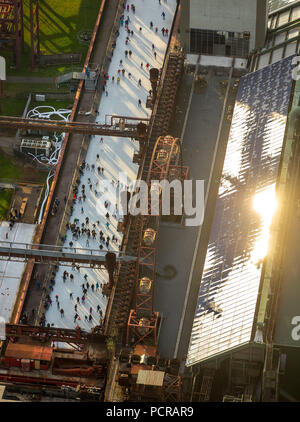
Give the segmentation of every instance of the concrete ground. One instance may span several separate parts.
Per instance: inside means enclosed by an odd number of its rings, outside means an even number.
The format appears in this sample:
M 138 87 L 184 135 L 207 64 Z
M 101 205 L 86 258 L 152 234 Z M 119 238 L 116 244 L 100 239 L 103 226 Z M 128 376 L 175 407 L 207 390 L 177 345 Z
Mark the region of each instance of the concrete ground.
M 160 354 L 169 358 L 174 357 L 176 345 L 192 263 L 199 227 L 189 227 L 161 224 L 158 257 L 158 266 L 160 274 L 166 265 L 171 265 L 177 273 L 172 280 L 157 276 L 154 302 L 155 308 L 163 318 L 159 339 L 159 350 Z M 206 192 L 215 150 L 220 120 L 224 101 L 224 92 L 221 88 L 220 82 L 228 79 L 228 72 L 217 76 L 214 68 L 209 68 L 206 78 L 208 86 L 203 90 L 194 90 L 188 112 L 185 132 L 183 140 L 183 164 L 190 167 L 190 178 L 194 180 L 204 180 Z M 187 351 L 190 332 L 184 329 L 178 357 L 183 358 Z M 191 75 L 185 75 L 182 84 L 184 90 L 190 91 Z M 194 306 L 189 306 L 186 317 L 191 325 L 194 315 Z M 181 102 L 187 103 L 187 99 L 182 90 L 178 102 L 177 110 L 182 111 Z M 172 134 L 178 135 L 181 129 L 174 125 Z M 194 286 L 194 294 L 197 295 L 199 286 L 196 282 Z M 199 283 L 201 275 L 199 273 Z

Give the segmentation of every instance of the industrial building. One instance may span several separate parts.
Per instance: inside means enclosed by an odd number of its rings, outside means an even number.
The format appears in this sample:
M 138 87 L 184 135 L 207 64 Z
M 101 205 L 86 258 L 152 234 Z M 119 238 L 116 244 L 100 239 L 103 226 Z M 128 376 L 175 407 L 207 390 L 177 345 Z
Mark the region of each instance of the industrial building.
M 24 131 L 38 131 L 41 136 L 64 131 L 57 160 L 47 160 L 49 174 L 45 199 L 39 217 L 26 235 L 20 223 L 11 230 L 11 241 L 0 240 L 0 253 L 3 270 L 1 289 L 6 289 L 9 277 L 15 279 L 10 298 L 0 301 L 0 310 L 6 311 L 6 339 L 2 335 L 0 363 L 1 400 L 47 401 L 51 400 L 120 402 L 124 401 L 171 402 L 189 401 L 258 402 L 300 400 L 287 381 L 297 366 L 300 335 L 298 309 L 299 261 L 297 247 L 299 223 L 299 149 L 300 87 L 295 66 L 299 49 L 300 1 L 208 0 L 162 1 L 157 8 L 145 1 L 143 10 L 130 8 L 126 13 L 135 32 L 133 37 L 123 26 L 123 3 L 116 1 L 116 12 L 111 15 L 112 30 L 101 52 L 97 39 L 107 2 L 102 0 L 89 50 L 68 122 L 36 118 L 0 116 L 0 126 Z M 162 190 L 150 197 L 145 214 L 101 213 L 100 181 L 105 180 L 111 185 L 128 185 L 136 179 L 146 182 L 148 192 L 153 193 L 152 181 L 204 180 L 204 218 L 200 225 L 188 227 L 185 213 L 162 216 Z M 140 188 L 135 184 L 121 195 L 121 208 L 128 207 Z M 22 153 L 41 154 L 40 147 L 33 139 L 21 141 Z M 95 80 L 88 84 L 88 73 L 100 57 Z M 32 38 L 33 63 L 39 62 L 39 48 Z M 129 43 L 134 60 L 124 55 L 124 46 Z M 0 229 L 3 239 L 9 223 L 2 223 Z M 38 2 L 31 2 L 31 7 L 38 18 Z M 165 27 L 163 31 L 155 31 L 149 22 Z M 110 190 L 105 210 L 114 200 Z M 126 183 L 118 179 L 121 172 L 127 173 Z M 18 239 L 19 230 L 25 235 Z M 12 267 L 17 260 L 19 269 Z
M 218 56 L 247 58 L 253 50 L 263 46 L 265 41 L 266 19 L 267 1 L 235 0 L 227 0 L 223 1 L 215 0 L 208 1 L 189 0 L 182 3 L 182 17 L 180 25 L 180 33 L 182 45 L 186 53 L 195 54 L 214 55 Z

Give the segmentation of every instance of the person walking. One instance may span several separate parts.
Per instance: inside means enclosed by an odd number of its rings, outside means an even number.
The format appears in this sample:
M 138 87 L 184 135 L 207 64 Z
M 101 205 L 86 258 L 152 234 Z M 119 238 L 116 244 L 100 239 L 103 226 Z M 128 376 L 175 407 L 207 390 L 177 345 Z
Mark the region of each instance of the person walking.
M 167 29 L 165 29 L 165 33 L 167 37 L 168 35 L 169 30 Z
M 154 50 L 154 56 L 156 60 L 157 54 Z
M 161 15 L 163 18 L 164 21 L 165 19 L 165 12 L 163 11 Z
M 75 312 L 74 319 L 74 323 L 75 323 L 79 315 L 76 313 Z
M 151 20 L 150 25 L 150 29 L 153 29 L 153 22 Z
M 70 299 L 73 299 L 72 291 L 69 295 Z
M 132 54 L 132 51 L 130 49 L 128 53 L 130 58 L 131 58 Z
M 92 308 L 91 306 L 89 310 L 90 314 L 92 313 Z
M 80 303 L 80 299 L 81 298 L 77 297 L 77 303 Z M 77 306 L 76 304 L 75 306 Z
M 81 299 L 82 301 L 83 304 L 85 300 L 85 298 L 84 294 Z
M 65 316 L 64 315 L 64 310 L 62 309 L 60 309 L 61 317 Z
M 142 84 L 141 83 L 141 79 L 138 80 L 138 85 L 141 86 Z
M 165 28 L 163 27 L 161 30 L 163 37 L 165 33 Z

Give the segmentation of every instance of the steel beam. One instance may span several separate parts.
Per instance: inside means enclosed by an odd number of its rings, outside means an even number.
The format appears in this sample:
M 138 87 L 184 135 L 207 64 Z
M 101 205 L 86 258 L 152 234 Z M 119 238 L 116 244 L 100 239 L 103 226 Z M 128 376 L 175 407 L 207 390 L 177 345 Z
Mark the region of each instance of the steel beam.
M 5 256 L 7 261 L 13 258 L 22 258 L 25 260 L 33 259 L 37 263 L 49 263 L 54 262 L 69 263 L 88 264 L 94 267 L 97 267 L 106 265 L 106 255 L 107 251 L 99 252 L 99 250 L 66 247 L 49 245 L 40 245 L 11 242 L 6 242 L 2 241 L 0 248 L 0 258 Z M 124 256 L 121 252 L 117 252 L 119 256 L 116 256 L 116 262 L 131 262 L 136 260 L 137 258 L 133 256 Z
M 78 133 L 94 135 L 102 135 L 131 138 L 136 138 L 145 137 L 147 132 L 147 125 L 138 119 L 134 119 L 140 123 L 136 124 L 127 122 L 130 119 L 126 119 L 123 125 L 115 125 L 91 123 L 68 122 L 37 119 L 30 119 L 6 116 L 0 116 L 0 128 L 11 128 L 23 130 L 29 130 L 37 131 L 41 130 L 47 132 L 57 132 Z

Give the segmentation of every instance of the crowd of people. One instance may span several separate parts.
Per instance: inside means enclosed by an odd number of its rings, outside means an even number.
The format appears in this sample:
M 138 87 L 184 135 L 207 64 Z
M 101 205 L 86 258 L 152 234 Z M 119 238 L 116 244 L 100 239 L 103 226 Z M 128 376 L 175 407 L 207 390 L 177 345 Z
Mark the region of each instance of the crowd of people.
M 115 199 L 118 195 L 118 191 L 128 189 L 118 177 L 120 172 L 130 173 L 127 179 L 134 179 L 139 167 L 131 162 L 135 147 L 130 140 L 92 137 L 86 157 L 80 164 L 78 177 L 71 191 L 72 203 L 69 220 L 66 224 L 63 249 L 67 252 L 86 253 L 86 248 L 105 255 L 108 250 L 118 252 L 121 246 L 122 234 L 117 231 L 118 220 L 122 214 L 119 203 Z M 122 42 L 116 51 L 109 70 L 105 75 L 104 90 L 106 94 L 100 104 L 99 111 L 99 120 L 108 114 L 126 115 L 126 110 L 130 109 L 135 117 L 138 113 L 132 106 L 135 100 L 142 107 L 144 101 L 136 97 L 136 91 L 123 100 L 113 104 L 108 94 L 110 90 L 118 90 L 117 84 L 122 86 L 122 80 L 126 79 L 130 84 L 134 84 L 140 91 L 151 95 L 149 76 L 149 68 L 161 65 L 167 41 L 163 41 L 168 35 L 166 22 L 170 23 L 170 17 L 165 21 L 168 8 L 159 3 L 160 13 L 152 11 L 147 23 L 139 13 L 143 8 L 151 6 L 147 3 L 130 4 L 124 1 L 124 13 L 120 20 L 119 36 L 123 30 L 123 35 L 116 38 L 115 47 Z M 108 280 L 107 270 L 86 268 L 74 263 L 71 268 L 59 264 L 51 277 L 50 285 L 45 294 L 44 308 L 39 323 L 44 326 L 64 326 L 70 328 L 77 326 L 87 329 L 93 325 L 102 325 L 103 323 L 108 299 L 103 292 L 104 287 Z M 54 201 L 53 212 L 69 201 L 64 196 L 63 200 Z M 153 31 L 153 37 L 141 36 L 140 32 L 148 31 Z M 146 62 L 144 57 L 150 51 L 152 55 Z M 112 188 L 107 190 L 103 181 L 108 182 Z
M 132 76 L 132 72 L 126 69 L 127 65 L 125 60 L 135 61 L 138 59 L 139 54 L 133 54 L 132 49 L 127 49 L 131 44 L 133 39 L 135 39 L 134 34 L 133 25 L 135 22 L 134 18 L 130 16 L 131 11 L 134 16 L 137 8 L 134 4 L 127 4 L 127 0 L 123 2 L 124 14 L 121 15 L 120 20 L 120 28 L 115 32 L 116 40 L 120 35 L 120 31 L 124 30 L 127 35 L 125 41 L 125 49 L 124 51 L 125 61 L 120 58 L 119 67 L 115 75 L 104 74 L 104 79 L 103 90 L 108 97 L 109 93 L 109 81 L 112 85 L 116 80 L 118 86 L 123 78 L 127 76 L 134 83 L 138 83 L 139 86 L 142 86 L 141 78 L 136 80 Z M 151 20 L 149 26 L 157 35 L 161 22 L 159 22 L 157 27 Z M 145 68 L 148 72 L 151 67 L 151 63 L 141 61 L 140 64 L 141 69 Z M 168 37 L 169 33 L 169 29 L 163 26 L 160 30 L 163 37 Z M 152 42 L 152 53 L 155 60 L 157 60 L 158 56 L 157 50 L 155 44 Z M 164 21 L 166 16 L 164 10 L 161 14 L 161 20 Z M 117 46 L 117 40 L 112 45 L 113 50 L 112 54 L 113 56 L 114 50 Z M 142 106 L 143 102 L 139 97 L 137 105 Z M 141 25 L 137 30 L 141 33 L 143 29 Z M 159 67 L 159 62 L 155 66 Z M 124 15 L 127 11 L 128 15 Z M 160 6 L 161 2 L 159 2 Z

